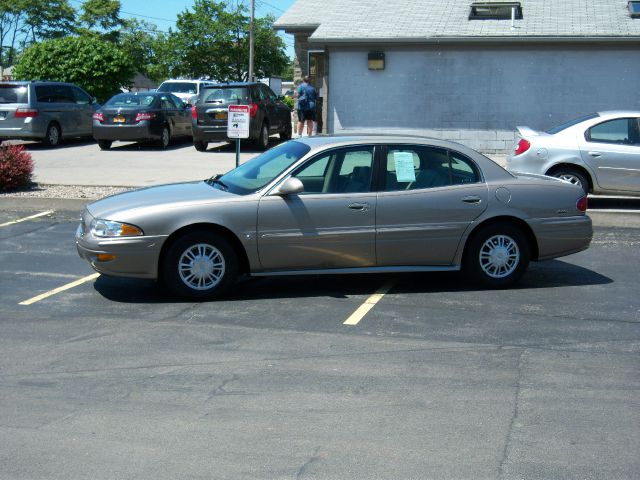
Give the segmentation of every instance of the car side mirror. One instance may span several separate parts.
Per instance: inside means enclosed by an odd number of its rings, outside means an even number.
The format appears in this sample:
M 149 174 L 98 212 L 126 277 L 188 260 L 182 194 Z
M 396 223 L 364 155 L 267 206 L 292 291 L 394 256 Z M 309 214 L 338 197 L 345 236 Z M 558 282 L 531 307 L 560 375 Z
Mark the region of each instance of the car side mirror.
M 293 195 L 298 194 L 304 192 L 304 186 L 302 182 L 298 178 L 294 177 L 289 177 L 277 188 L 272 193 L 272 195 L 283 196 Z

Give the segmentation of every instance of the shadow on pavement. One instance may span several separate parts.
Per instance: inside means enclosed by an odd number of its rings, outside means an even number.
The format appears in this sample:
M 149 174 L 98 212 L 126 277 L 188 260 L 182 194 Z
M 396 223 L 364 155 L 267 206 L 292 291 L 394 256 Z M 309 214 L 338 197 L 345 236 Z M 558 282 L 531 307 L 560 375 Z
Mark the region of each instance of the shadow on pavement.
M 386 283 L 393 283 L 392 294 L 446 293 L 484 291 L 466 279 L 463 273 L 457 272 L 438 273 L 370 274 L 251 277 L 241 280 L 234 289 L 219 300 L 228 302 L 267 299 L 286 299 L 312 297 L 329 297 L 342 299 L 355 295 L 371 295 Z M 596 272 L 582 267 L 556 260 L 552 260 L 532 265 L 520 282 L 509 290 L 541 289 L 572 286 L 577 287 L 612 283 L 613 280 Z M 142 304 L 181 303 L 194 303 L 173 297 L 159 284 L 153 281 L 100 276 L 93 286 L 102 296 L 115 302 Z

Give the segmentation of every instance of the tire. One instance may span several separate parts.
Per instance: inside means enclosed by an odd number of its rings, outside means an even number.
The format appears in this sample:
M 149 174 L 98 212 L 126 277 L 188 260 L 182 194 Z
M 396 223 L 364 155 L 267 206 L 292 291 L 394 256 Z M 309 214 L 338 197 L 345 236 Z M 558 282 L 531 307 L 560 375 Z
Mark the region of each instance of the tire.
M 263 123 L 261 127 L 259 136 L 256 141 L 257 147 L 261 150 L 265 150 L 268 148 L 269 144 L 269 129 L 267 124 Z
M 60 126 L 56 123 L 50 123 L 47 128 L 47 129 L 43 143 L 46 146 L 51 147 L 55 147 L 59 146 L 61 139 L 61 131 Z
M 564 167 L 555 171 L 551 174 L 552 176 L 566 181 L 575 185 L 580 186 L 585 194 L 586 196 L 589 192 L 589 181 L 584 173 L 576 169 Z
M 170 143 L 171 139 L 171 133 L 168 126 L 164 125 L 159 142 L 159 147 L 163 150 L 167 149 Z
M 175 241 L 168 249 L 163 259 L 162 270 L 162 279 L 166 287 L 175 294 L 183 298 L 191 300 L 204 300 L 219 296 L 235 283 L 238 276 L 239 263 L 237 254 L 229 242 L 222 237 L 214 233 L 202 230 L 198 230 L 186 234 Z
M 100 149 L 103 150 L 108 150 L 111 148 L 112 142 L 113 141 L 107 140 L 98 140 L 98 144 Z
M 193 140 L 193 144 L 196 150 L 200 152 L 204 152 L 206 151 L 208 146 L 208 142 L 205 141 Z
M 279 133 L 279 138 L 283 141 L 287 141 L 291 139 L 292 137 L 292 128 L 291 121 L 290 121 L 285 124 L 285 127 L 283 131 Z
M 464 270 L 471 275 L 473 281 L 483 286 L 491 288 L 505 288 L 511 286 L 520 279 L 526 270 L 530 259 L 530 248 L 527 238 L 520 229 L 512 225 L 501 223 L 482 227 L 470 240 L 464 262 Z

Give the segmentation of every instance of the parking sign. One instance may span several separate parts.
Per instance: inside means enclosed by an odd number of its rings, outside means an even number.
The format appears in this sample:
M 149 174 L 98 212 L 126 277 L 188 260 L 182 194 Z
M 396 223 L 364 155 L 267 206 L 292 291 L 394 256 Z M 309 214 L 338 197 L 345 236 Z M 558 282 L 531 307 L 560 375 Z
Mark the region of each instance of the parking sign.
M 228 110 L 228 130 L 227 134 L 228 138 L 249 138 L 249 105 L 229 105 Z

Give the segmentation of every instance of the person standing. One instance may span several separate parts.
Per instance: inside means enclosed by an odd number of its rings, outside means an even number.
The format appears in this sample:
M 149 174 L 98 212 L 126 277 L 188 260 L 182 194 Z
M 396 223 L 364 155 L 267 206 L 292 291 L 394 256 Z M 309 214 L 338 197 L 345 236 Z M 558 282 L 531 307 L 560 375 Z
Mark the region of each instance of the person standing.
M 298 98 L 298 102 L 297 106 L 299 122 L 298 125 L 298 135 L 301 136 L 303 132 L 305 123 L 307 127 L 307 135 L 310 136 L 313 134 L 313 126 L 316 119 L 316 107 L 317 93 L 315 88 L 310 84 L 310 80 L 308 76 L 304 76 L 303 83 L 297 88 Z

